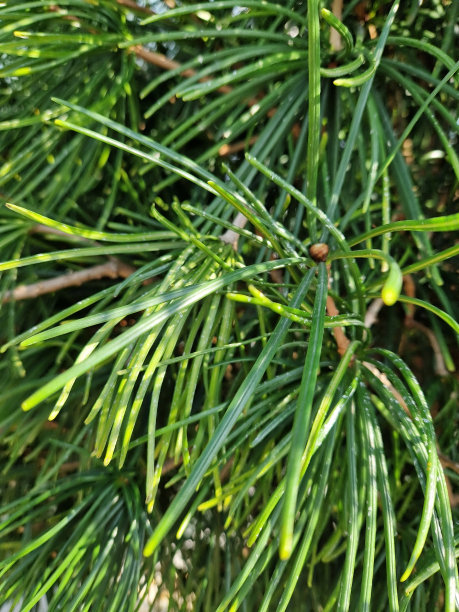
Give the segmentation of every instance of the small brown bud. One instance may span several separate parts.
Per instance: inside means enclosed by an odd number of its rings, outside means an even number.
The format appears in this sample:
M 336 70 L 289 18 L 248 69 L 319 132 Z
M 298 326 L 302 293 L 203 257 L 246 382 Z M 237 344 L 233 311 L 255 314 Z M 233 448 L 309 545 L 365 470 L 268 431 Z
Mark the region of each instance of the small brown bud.
M 329 252 L 329 248 L 327 244 L 323 243 L 318 243 L 311 245 L 309 249 L 309 253 L 312 259 L 317 262 L 322 262 L 326 261 Z

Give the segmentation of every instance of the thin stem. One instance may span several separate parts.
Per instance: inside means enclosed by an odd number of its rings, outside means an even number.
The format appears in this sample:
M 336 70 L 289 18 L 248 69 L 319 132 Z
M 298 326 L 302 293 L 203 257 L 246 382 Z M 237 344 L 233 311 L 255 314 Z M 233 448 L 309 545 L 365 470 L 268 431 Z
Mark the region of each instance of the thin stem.
M 126 278 L 136 271 L 135 268 L 123 262 L 116 258 L 112 258 L 103 264 L 90 267 L 83 270 L 67 273 L 52 279 L 41 281 L 28 285 L 21 285 L 12 290 L 6 291 L 2 298 L 2 303 L 35 298 L 42 295 L 61 290 L 65 288 L 79 286 L 92 280 L 98 280 L 106 277 L 114 279 L 119 278 Z

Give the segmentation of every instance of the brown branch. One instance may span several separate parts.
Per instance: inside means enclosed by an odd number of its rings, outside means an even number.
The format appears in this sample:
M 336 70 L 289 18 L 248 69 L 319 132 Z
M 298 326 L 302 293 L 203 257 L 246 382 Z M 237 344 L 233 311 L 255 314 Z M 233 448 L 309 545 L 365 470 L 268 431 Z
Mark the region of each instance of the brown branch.
M 140 45 L 134 45 L 128 49 L 139 57 L 152 64 L 164 70 L 174 70 L 181 67 L 180 63 L 167 57 L 166 55 L 151 51 Z M 245 141 L 232 144 L 225 144 L 221 146 L 218 152 L 219 156 L 226 156 L 230 154 L 244 149 L 247 143 Z M 225 94 L 231 93 L 235 89 L 229 85 L 224 85 L 219 87 L 216 91 Z M 186 77 L 190 77 L 196 75 L 196 70 L 189 68 L 181 71 L 181 76 Z M 300 131 L 300 125 L 296 122 L 292 127 L 292 134 L 295 140 L 298 138 Z M 245 102 L 249 108 L 259 103 L 259 98 L 250 98 Z M 268 111 L 267 116 L 272 117 L 277 111 L 277 107 L 273 107 Z M 212 77 L 206 76 L 199 79 L 199 82 L 208 82 L 212 80 Z M 258 136 L 254 136 L 249 139 L 248 144 L 252 144 L 257 141 Z M 175 96 L 171 95 L 170 102 L 175 102 Z M 123 1 L 130 2 L 130 0 L 123 0 Z
M 459 494 L 454 493 L 450 478 L 448 476 L 445 472 L 443 469 L 443 471 L 446 485 L 449 499 L 452 508 L 454 508 L 459 505 Z M 445 467 L 441 458 L 440 456 L 440 462 L 443 468 Z
M 411 414 L 401 394 L 397 391 L 388 378 L 388 377 L 375 366 L 369 362 L 363 361 L 362 363 L 367 369 L 371 371 L 378 380 L 388 389 L 391 394 L 397 401 L 408 415 L 411 417 Z
M 172 70 L 180 67 L 182 65 L 180 63 L 168 58 L 163 54 L 158 53 L 150 51 L 140 45 L 136 45 L 129 48 L 139 57 L 156 66 L 165 70 Z M 196 74 L 194 70 L 190 69 L 185 69 L 181 74 L 188 77 Z
M 181 456 L 176 460 L 173 458 L 166 459 L 162 467 L 161 471 L 161 475 L 163 476 L 172 471 L 178 467 L 183 463 L 183 457 Z
M 350 343 L 350 342 L 345 333 L 343 327 L 333 327 L 332 330 L 337 346 L 338 353 L 342 356 L 344 355 Z M 329 316 L 335 316 L 339 315 L 339 312 L 332 297 L 329 295 L 327 295 L 326 306 L 326 311 Z
M 371 363 L 364 361 L 363 365 L 374 374 L 389 391 L 407 413 L 411 416 L 408 408 L 402 396 L 395 388 L 384 373 Z M 350 343 L 342 327 L 337 327 L 332 329 L 332 330 L 337 346 L 338 353 L 342 356 L 346 351 Z M 327 314 L 330 316 L 335 316 L 339 314 L 339 312 L 332 297 L 328 294 L 326 305 Z M 329 285 L 330 287 L 330 265 L 328 265 Z
M 116 258 L 111 258 L 106 263 L 81 270 L 64 274 L 52 279 L 41 281 L 28 285 L 21 285 L 12 290 L 5 292 L 2 299 L 2 303 L 27 299 L 32 299 L 48 293 L 61 290 L 70 287 L 79 286 L 92 280 L 96 280 L 107 277 L 112 279 L 121 278 L 126 278 L 132 274 L 136 269 L 129 265 L 124 263 Z
M 340 51 L 343 47 L 342 39 L 340 35 L 334 28 L 330 28 L 330 34 L 329 41 L 331 46 L 334 51 Z M 333 0 L 331 8 L 331 11 L 335 17 L 337 17 L 340 21 L 342 18 L 342 10 L 343 0 Z
M 365 327 L 369 328 L 375 324 L 378 320 L 378 315 L 380 311 L 384 304 L 382 298 L 377 298 L 371 303 L 366 312 L 364 321 Z
M 415 304 L 407 304 L 406 307 L 407 311 L 404 323 L 405 327 L 409 329 L 417 329 L 427 337 L 432 348 L 434 360 L 434 370 L 437 375 L 442 376 L 447 376 L 448 373 L 442 353 L 440 345 L 434 333 L 426 326 L 414 319 L 416 308 Z M 408 296 L 414 298 L 416 297 L 416 285 L 411 275 L 405 275 L 403 278 L 404 293 Z M 403 337 L 399 347 L 399 352 L 402 352 L 404 344 Z
M 134 11 L 151 15 L 153 15 L 157 14 L 156 12 L 147 7 L 141 6 L 132 0 L 117 0 L 118 4 L 126 7 Z
M 337 346 L 338 353 L 342 356 L 344 355 L 350 343 L 350 342 L 345 333 L 343 327 L 333 327 L 332 330 Z M 326 303 L 326 311 L 329 316 L 335 316 L 339 315 L 339 310 L 338 310 L 334 301 L 330 294 L 328 293 Z M 330 289 L 331 284 L 330 267 L 331 269 L 330 263 L 327 267 L 328 275 L 328 285 Z
M 163 54 L 150 51 L 140 45 L 130 46 L 130 50 L 146 61 L 163 69 L 168 70 L 178 69 L 182 64 L 168 58 Z M 233 91 L 233 88 L 227 85 L 223 85 L 216 90 L 222 93 L 229 93 Z M 184 69 L 181 75 L 188 77 L 196 75 L 196 71 L 190 68 L 188 69 Z M 201 82 L 206 82 L 212 79 L 209 77 L 204 77 L 198 80 Z M 252 100 L 252 105 L 256 102 Z
M 406 328 L 412 329 L 416 329 L 422 332 L 428 339 L 432 348 L 434 360 L 434 370 L 437 375 L 442 376 L 447 376 L 448 374 L 442 354 L 440 345 L 434 333 L 426 326 L 410 317 L 407 317 L 404 323 Z
M 227 244 L 231 244 L 234 250 L 237 251 L 239 235 L 238 233 L 231 229 L 227 229 L 225 233 L 220 236 L 220 238 L 223 242 Z M 236 216 L 232 222 L 236 227 L 240 228 L 244 228 L 247 222 L 247 218 L 239 211 Z
M 409 297 L 416 298 L 416 285 L 411 274 L 403 275 L 403 287 L 405 295 Z M 415 304 L 406 304 L 407 317 L 413 318 L 415 314 L 416 308 Z
M 459 463 L 452 460 L 452 459 L 445 455 L 439 452 L 438 455 L 441 463 L 444 468 L 448 468 L 452 470 L 457 474 L 459 474 Z
M 226 156 L 240 151 L 246 148 L 247 144 L 252 145 L 258 140 L 258 136 L 253 136 L 247 141 L 240 141 L 235 143 L 229 144 L 224 144 L 219 148 L 218 152 L 219 156 Z

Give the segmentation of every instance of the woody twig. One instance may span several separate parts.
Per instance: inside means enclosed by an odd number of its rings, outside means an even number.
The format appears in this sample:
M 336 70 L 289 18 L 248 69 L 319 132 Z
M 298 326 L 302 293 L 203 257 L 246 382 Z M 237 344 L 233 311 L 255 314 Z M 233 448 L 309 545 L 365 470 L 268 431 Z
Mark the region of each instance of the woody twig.
M 435 373 L 440 376 L 447 376 L 448 372 L 445 363 L 439 342 L 433 331 L 423 324 L 414 319 L 416 308 L 413 304 L 408 304 L 407 307 L 404 323 L 405 328 L 418 330 L 426 336 L 431 346 L 433 352 Z M 404 285 L 404 291 L 407 296 L 415 298 L 416 294 L 416 285 L 411 275 L 405 275 L 403 279 Z M 403 351 L 405 341 L 405 337 L 402 337 L 399 348 L 399 354 Z
M 80 286 L 85 283 L 94 280 L 98 280 L 102 278 L 126 278 L 136 271 L 136 268 L 125 263 L 115 257 L 109 257 L 108 261 L 102 264 L 92 266 L 82 270 L 65 273 L 54 278 L 41 281 L 27 285 L 20 285 L 12 290 L 6 291 L 2 297 L 2 303 L 35 298 L 39 296 L 64 289 L 69 287 Z M 29 233 L 45 233 L 68 238 L 69 235 L 57 229 L 40 224 L 35 224 L 29 229 Z M 98 244 L 97 242 L 86 238 L 78 237 L 78 240 L 84 242 L 92 244 Z
M 334 51 L 340 51 L 343 47 L 343 45 L 340 34 L 333 28 L 331 28 L 329 42 L 330 40 L 330 45 Z M 331 8 L 331 11 L 340 21 L 342 17 L 342 10 L 343 0 L 333 0 Z
M 388 389 L 392 395 L 406 412 L 410 414 L 407 406 L 403 398 L 395 388 L 384 373 L 371 363 L 364 361 L 363 364 L 367 369 L 371 371 L 376 378 Z M 342 356 L 346 351 L 350 343 L 350 342 L 345 333 L 344 328 L 340 327 L 337 327 L 332 329 L 337 346 L 338 353 Z M 330 295 L 328 295 L 326 305 L 327 314 L 330 316 L 335 316 L 339 314 L 339 312 L 333 299 Z M 328 265 L 329 285 L 330 287 L 330 265 Z
M 332 330 L 337 346 L 338 353 L 342 356 L 344 355 L 350 343 L 350 342 L 345 333 L 343 327 L 334 327 Z M 331 295 L 328 292 L 326 303 L 326 311 L 329 316 L 335 316 L 339 315 L 339 311 Z M 328 286 L 330 290 L 331 284 L 331 280 L 330 271 L 331 267 L 329 263 L 327 266 L 328 278 Z
M 36 298 L 41 295 L 61 290 L 70 287 L 79 286 L 87 282 L 104 278 L 128 278 L 136 269 L 115 258 L 112 258 L 103 264 L 92 266 L 83 270 L 66 273 L 51 279 L 41 281 L 27 285 L 21 285 L 12 290 L 6 291 L 2 298 L 2 303 Z

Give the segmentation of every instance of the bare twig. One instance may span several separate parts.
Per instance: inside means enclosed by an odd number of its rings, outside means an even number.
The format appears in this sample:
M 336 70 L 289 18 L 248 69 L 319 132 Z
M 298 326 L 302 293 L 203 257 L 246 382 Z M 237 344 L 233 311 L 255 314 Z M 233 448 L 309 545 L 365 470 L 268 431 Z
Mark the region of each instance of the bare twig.
M 451 481 L 447 474 L 444 471 L 444 476 L 447 489 L 448 495 L 452 509 L 459 505 L 459 494 L 455 494 L 453 488 L 451 484 Z M 440 456 L 440 461 L 442 465 L 442 467 L 445 467 L 441 458 Z
M 403 275 L 403 286 L 405 295 L 409 297 L 416 298 L 416 285 L 411 274 Z M 416 306 L 410 303 L 406 304 L 407 317 L 413 318 L 415 314 Z
M 229 229 L 219 238 L 226 244 L 231 244 L 234 250 L 237 250 L 239 234 L 233 230 Z M 239 228 L 244 228 L 247 222 L 247 219 L 242 213 L 238 212 L 235 218 L 232 223 Z
M 400 394 L 395 388 L 390 381 L 387 376 L 371 363 L 364 361 L 363 364 L 367 369 L 371 371 L 378 380 L 389 390 L 391 394 L 397 401 L 407 414 L 411 417 L 411 414 L 403 398 Z
M 350 342 L 345 333 L 343 327 L 333 327 L 332 330 L 337 346 L 338 353 L 342 356 L 344 355 L 350 343 Z M 339 315 L 339 312 L 332 297 L 328 294 L 326 302 L 326 311 L 329 316 L 334 316 Z
M 338 353 L 342 356 L 344 355 L 350 343 L 350 342 L 345 333 L 343 327 L 333 327 L 332 330 L 337 346 Z M 330 294 L 328 293 L 326 303 L 326 311 L 329 316 L 335 316 L 339 315 L 339 310 L 338 310 L 334 301 Z M 331 284 L 330 267 L 330 263 L 327 267 L 328 275 L 328 285 L 330 289 Z
M 438 340 L 434 333 L 426 326 L 414 319 L 416 308 L 415 304 L 407 304 L 407 313 L 404 322 L 405 327 L 409 329 L 416 329 L 423 333 L 428 339 L 433 350 L 434 362 L 434 370 L 437 375 L 442 376 L 447 376 L 448 373 Z M 405 275 L 403 278 L 404 291 L 407 296 L 415 298 L 416 294 L 416 285 L 411 275 Z M 399 347 L 399 352 L 403 351 L 403 337 Z
M 410 317 L 405 318 L 405 327 L 412 329 L 416 329 L 422 332 L 428 339 L 432 348 L 434 360 L 434 370 L 437 375 L 442 376 L 447 376 L 448 372 L 446 368 L 440 345 L 434 333 L 426 326 Z
M 136 269 L 129 265 L 124 263 L 116 258 L 112 258 L 103 264 L 90 267 L 79 271 L 66 273 L 55 278 L 42 281 L 28 285 L 21 285 L 12 290 L 5 292 L 2 299 L 2 303 L 27 299 L 31 299 L 48 293 L 61 290 L 70 287 L 79 286 L 92 280 L 97 280 L 106 277 L 114 279 L 117 278 L 126 278 L 132 274 Z
M 27 299 L 32 299 L 42 295 L 70 287 L 79 286 L 92 280 L 98 280 L 102 278 L 127 278 L 137 269 L 125 263 L 115 257 L 109 257 L 108 262 L 77 271 L 63 274 L 51 279 L 41 281 L 27 285 L 21 285 L 12 290 L 6 291 L 2 298 L 2 303 Z M 28 229 L 29 233 L 35 233 L 50 234 L 69 239 L 69 238 L 94 245 L 98 245 L 98 242 L 84 237 L 71 235 L 58 229 L 41 224 L 34 224 Z
M 168 58 L 163 54 L 158 53 L 150 51 L 140 45 L 130 47 L 130 50 L 143 59 L 152 64 L 165 70 L 172 70 L 180 67 L 182 65 L 180 63 Z M 191 69 L 185 69 L 181 74 L 188 77 L 194 75 L 195 71 Z
M 377 298 L 371 303 L 366 312 L 365 317 L 364 324 L 365 322 L 365 327 L 369 328 L 373 326 L 378 320 L 378 315 L 380 311 L 384 304 L 382 298 Z
M 135 11 L 152 15 L 156 15 L 155 11 L 151 10 L 150 8 L 138 5 L 137 3 L 132 0 L 117 0 L 117 3 L 121 5 L 131 9 L 131 10 Z
M 180 63 L 170 59 L 162 54 L 150 51 L 139 45 L 130 47 L 130 50 L 143 59 L 152 64 L 166 70 L 171 70 L 181 67 Z M 234 90 L 232 87 L 226 85 L 219 87 L 217 91 L 221 93 L 229 93 Z M 196 71 L 192 69 L 183 69 L 182 76 L 189 77 L 195 75 Z M 198 80 L 204 82 L 211 80 L 211 77 L 204 77 Z M 256 102 L 253 100 L 252 104 Z
M 183 463 L 183 458 L 181 455 L 177 460 L 173 458 L 166 459 L 162 467 L 161 471 L 161 475 L 164 476 L 178 467 Z
M 411 416 L 408 408 L 403 398 L 395 388 L 384 373 L 371 363 L 364 361 L 363 365 L 375 375 L 390 392 L 397 401 L 407 413 Z M 346 351 L 350 343 L 342 327 L 337 327 L 332 329 L 337 346 L 338 353 L 342 356 Z M 330 316 L 335 316 L 339 314 L 339 312 L 332 297 L 328 294 L 326 305 L 327 314 Z M 330 266 L 328 266 L 329 278 L 329 286 L 330 284 Z M 376 305 L 373 310 L 377 311 Z
M 240 141 L 235 143 L 222 145 L 218 151 L 219 156 L 226 156 L 240 151 L 245 149 L 247 145 L 252 145 L 258 140 L 258 136 L 253 136 L 248 140 Z
M 340 51 L 343 47 L 343 45 L 340 34 L 333 28 L 330 28 L 330 34 L 329 41 L 331 46 L 334 51 Z M 331 8 L 331 11 L 340 21 L 342 17 L 342 8 L 343 0 L 333 0 Z
M 447 456 L 439 452 L 438 455 L 441 463 L 444 468 L 448 468 L 452 470 L 457 474 L 459 474 L 459 463 L 454 461 Z

